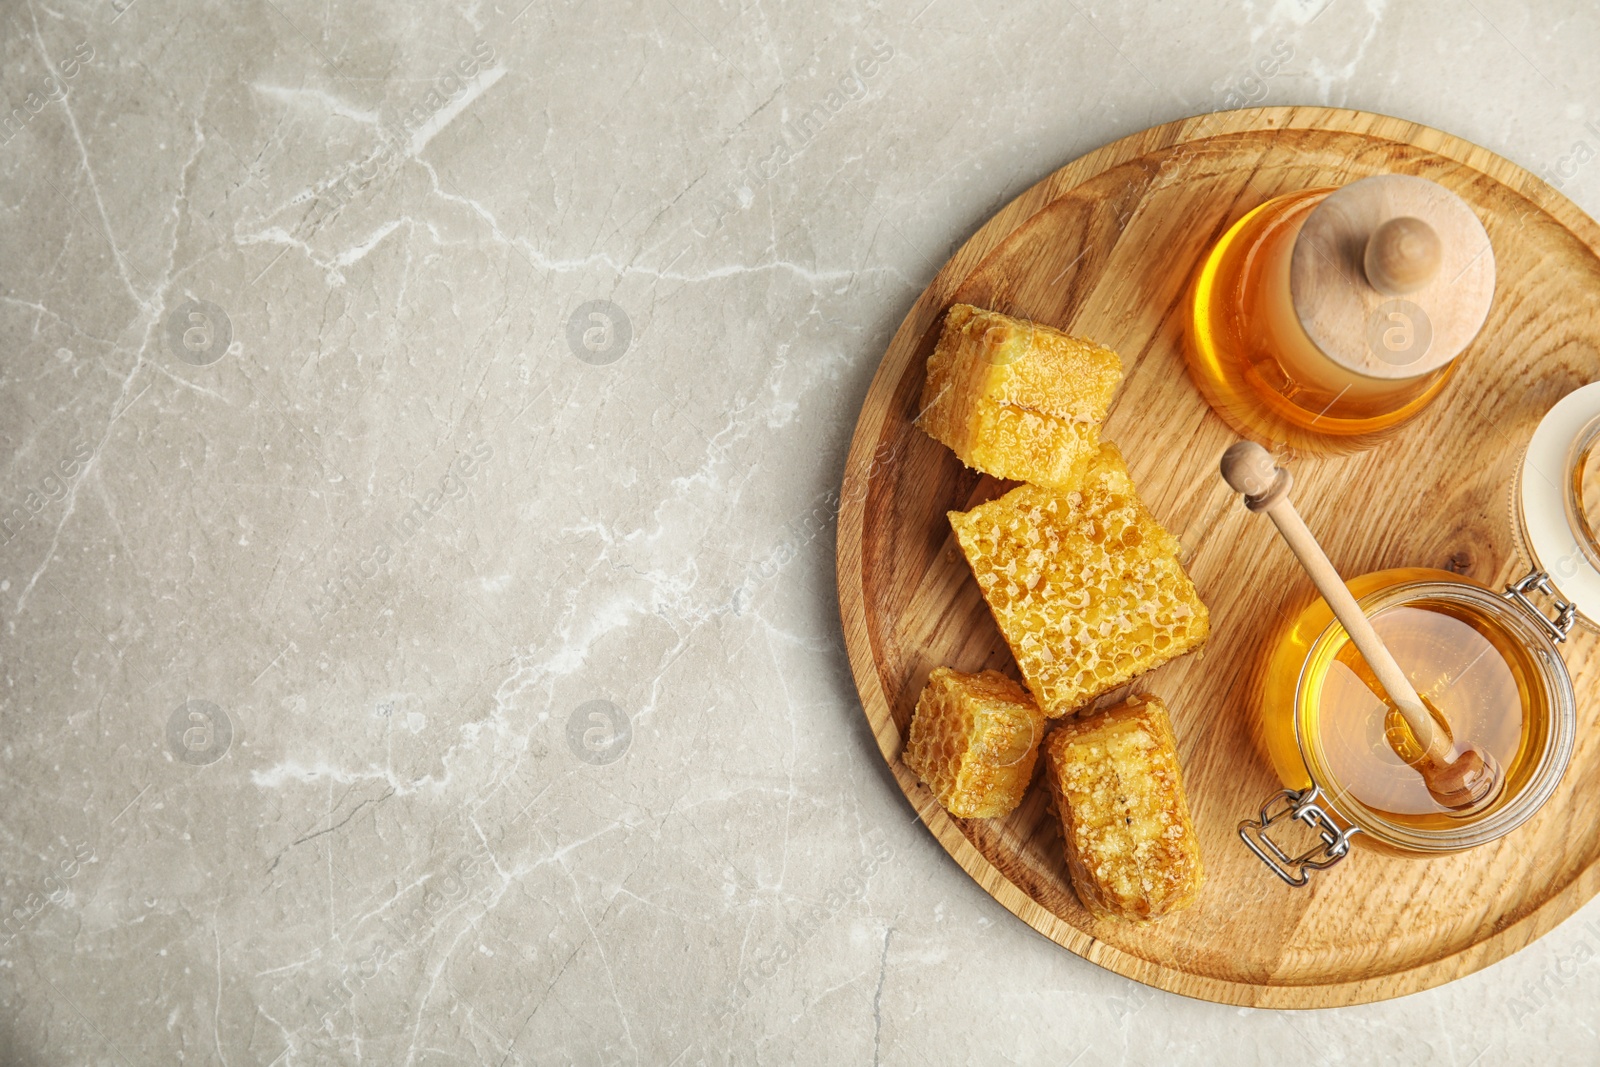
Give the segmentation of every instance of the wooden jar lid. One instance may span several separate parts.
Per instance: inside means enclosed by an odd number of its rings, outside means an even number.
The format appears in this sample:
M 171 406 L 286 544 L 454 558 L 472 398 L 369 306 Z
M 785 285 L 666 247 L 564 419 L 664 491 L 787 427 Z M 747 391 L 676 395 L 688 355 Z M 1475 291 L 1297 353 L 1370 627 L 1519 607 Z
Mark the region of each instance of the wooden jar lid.
M 1380 379 L 1408 380 L 1435 371 L 1453 360 L 1479 333 L 1492 301 L 1495 278 L 1495 257 L 1484 227 L 1467 203 L 1439 184 L 1411 175 L 1382 175 L 1359 180 L 1330 193 L 1308 215 L 1297 237 L 1290 262 L 1290 288 L 1295 311 L 1308 336 L 1331 360 L 1353 372 Z

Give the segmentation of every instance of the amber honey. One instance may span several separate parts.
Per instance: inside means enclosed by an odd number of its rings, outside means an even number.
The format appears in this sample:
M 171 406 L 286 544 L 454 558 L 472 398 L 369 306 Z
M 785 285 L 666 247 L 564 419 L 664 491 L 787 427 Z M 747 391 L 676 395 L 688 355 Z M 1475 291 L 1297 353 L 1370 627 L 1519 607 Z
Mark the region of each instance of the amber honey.
M 1252 210 L 1231 227 L 1202 262 L 1193 287 L 1186 353 L 1193 378 L 1212 407 L 1237 430 L 1247 436 L 1325 451 L 1341 442 L 1352 448 L 1369 444 L 1421 411 L 1444 387 L 1455 362 L 1412 379 L 1371 378 L 1335 363 L 1320 351 L 1301 326 L 1291 303 L 1289 280 L 1290 254 L 1305 218 L 1333 189 L 1316 189 L 1276 197 Z
M 1600 420 L 1587 425 L 1576 441 L 1568 462 L 1568 494 L 1565 502 L 1569 526 L 1575 535 L 1578 545 L 1592 565 L 1600 566 Z
M 1348 583 L 1379 633 L 1449 736 L 1475 744 L 1503 767 L 1507 784 L 1493 805 L 1464 817 L 1436 803 L 1412 763 L 1420 754 L 1397 712 L 1374 689 L 1381 689 L 1325 603 L 1319 599 L 1297 617 L 1271 653 L 1264 694 L 1264 740 L 1283 784 L 1299 791 L 1316 782 L 1329 797 L 1342 823 L 1366 830 L 1356 841 L 1407 851 L 1450 851 L 1501 835 L 1532 814 L 1559 776 L 1565 728 L 1552 728 L 1567 714 L 1555 656 L 1543 650 L 1536 633 L 1513 605 L 1483 587 L 1445 572 L 1410 567 L 1366 575 Z

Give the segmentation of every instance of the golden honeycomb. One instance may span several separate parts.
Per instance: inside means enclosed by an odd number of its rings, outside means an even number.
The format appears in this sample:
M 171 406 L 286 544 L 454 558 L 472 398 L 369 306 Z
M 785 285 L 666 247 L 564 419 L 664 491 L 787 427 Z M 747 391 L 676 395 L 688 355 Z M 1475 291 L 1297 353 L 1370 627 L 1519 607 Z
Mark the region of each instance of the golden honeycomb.
M 941 666 L 933 671 L 917 702 L 903 759 L 907 767 L 919 775 L 947 811 L 960 818 L 989 818 L 1007 815 L 1018 806 L 1031 778 L 1045 719 L 1033 698 L 1016 682 L 994 670 L 968 675 Z
M 958 303 L 948 311 L 937 346 L 929 358 L 917 425 L 932 437 L 950 447 L 966 465 L 994 476 L 1050 486 L 1069 485 L 1093 457 L 1099 443 L 1099 428 L 1122 376 L 1121 359 L 1109 348 L 1070 336 L 1051 327 Z
M 1209 634 L 1209 615 L 1178 560 L 1178 541 L 1155 521 L 1138 497 L 1119 450 L 1106 442 L 1075 487 L 1061 492 L 1027 484 L 967 512 L 948 513 L 957 538 L 1028 686 L 1050 718 L 1069 714 L 1141 673 L 1199 646 Z
M 1193 903 L 1203 882 L 1203 864 L 1183 785 L 1172 727 L 1164 703 L 1152 696 L 1135 698 L 1104 713 L 1065 720 L 1044 740 L 1047 762 L 1045 777 L 1061 821 L 1068 869 L 1083 905 L 1095 916 L 1149 922 Z

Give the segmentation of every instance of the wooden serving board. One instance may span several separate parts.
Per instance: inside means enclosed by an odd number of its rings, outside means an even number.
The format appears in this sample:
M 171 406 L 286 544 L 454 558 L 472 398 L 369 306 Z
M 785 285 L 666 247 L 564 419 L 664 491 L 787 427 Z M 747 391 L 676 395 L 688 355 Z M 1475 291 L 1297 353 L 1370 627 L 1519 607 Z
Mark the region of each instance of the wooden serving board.
M 1235 828 L 1280 787 L 1260 746 L 1260 667 L 1282 625 L 1315 594 L 1268 521 L 1245 510 L 1217 475 L 1219 456 L 1236 435 L 1203 403 L 1181 359 L 1188 281 L 1203 252 L 1248 209 L 1281 192 L 1339 184 L 1377 173 L 1419 174 L 1447 186 L 1471 203 L 1490 232 L 1499 265 L 1494 307 L 1453 381 L 1429 409 L 1379 448 L 1352 456 L 1289 455 L 1298 506 L 1345 576 L 1409 564 L 1450 569 L 1498 587 L 1527 571 L 1509 513 L 1515 466 L 1539 419 L 1565 393 L 1600 378 L 1600 227 L 1540 179 L 1482 148 L 1421 125 L 1383 116 L 1327 108 L 1263 108 L 1217 114 L 1158 126 L 1103 147 L 1065 166 L 1003 208 L 946 263 L 896 332 L 863 405 L 845 472 L 836 550 L 842 621 L 856 683 L 883 756 L 922 819 L 961 866 L 1007 908 L 1062 946 L 1117 973 L 1177 993 L 1231 1004 L 1319 1008 L 1384 999 L 1445 983 L 1511 954 L 1550 930 L 1600 888 L 1600 742 L 1594 636 L 1578 633 L 1563 647 L 1579 699 L 1577 751 L 1557 793 L 1533 821 L 1503 840 L 1457 856 L 1425 860 L 1388 857 L 1363 848 L 1301 890 L 1285 886 L 1243 847 Z M 1208 876 L 1195 907 L 1149 928 L 1092 919 L 1075 898 L 1040 783 L 1009 819 L 961 821 L 948 816 L 899 759 L 915 699 L 933 667 L 1017 671 L 944 517 L 998 495 L 1010 485 L 976 474 L 910 424 L 944 309 L 958 300 L 1037 320 L 1113 346 L 1127 369 L 1103 434 L 1122 448 L 1143 499 L 1185 545 L 1186 565 L 1213 616 L 1209 646 L 1136 680 L 1134 688 L 1159 694 L 1171 707 Z

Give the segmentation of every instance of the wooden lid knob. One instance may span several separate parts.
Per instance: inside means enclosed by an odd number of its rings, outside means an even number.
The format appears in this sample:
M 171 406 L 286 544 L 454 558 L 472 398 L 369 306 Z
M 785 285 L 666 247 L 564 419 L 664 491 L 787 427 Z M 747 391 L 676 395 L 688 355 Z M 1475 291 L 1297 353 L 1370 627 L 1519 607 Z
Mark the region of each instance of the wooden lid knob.
M 1437 275 L 1442 261 L 1442 246 L 1437 233 L 1423 220 L 1409 216 L 1401 216 L 1382 223 L 1368 239 L 1363 258 L 1365 278 L 1379 292 L 1393 297 L 1419 290 Z
M 1380 175 L 1359 180 L 1330 193 L 1308 214 L 1297 236 L 1290 263 L 1290 289 L 1295 312 L 1310 339 L 1331 360 L 1349 370 L 1373 378 L 1403 380 L 1425 375 L 1446 366 L 1478 335 L 1492 302 L 1495 276 L 1495 257 L 1484 227 L 1467 203 L 1438 183 L 1408 175 Z

